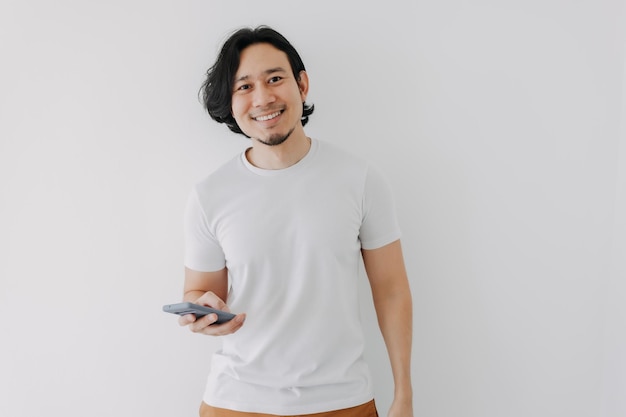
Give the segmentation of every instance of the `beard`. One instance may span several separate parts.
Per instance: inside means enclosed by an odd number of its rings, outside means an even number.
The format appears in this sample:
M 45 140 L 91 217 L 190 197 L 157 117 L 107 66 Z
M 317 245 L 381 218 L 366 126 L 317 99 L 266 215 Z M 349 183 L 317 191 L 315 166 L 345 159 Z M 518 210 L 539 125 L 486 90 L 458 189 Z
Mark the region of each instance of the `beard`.
M 294 131 L 295 130 L 295 126 L 285 134 L 280 134 L 278 133 L 270 135 L 269 138 L 265 139 L 256 138 L 256 140 L 268 146 L 276 146 L 281 144 L 286 141 L 289 137 Z

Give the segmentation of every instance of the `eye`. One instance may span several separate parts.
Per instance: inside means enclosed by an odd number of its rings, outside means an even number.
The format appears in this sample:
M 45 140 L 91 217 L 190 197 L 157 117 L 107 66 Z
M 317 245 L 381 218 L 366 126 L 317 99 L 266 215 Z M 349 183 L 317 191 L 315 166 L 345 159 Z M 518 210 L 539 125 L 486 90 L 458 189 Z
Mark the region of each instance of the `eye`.
M 268 82 L 271 84 L 276 83 L 282 80 L 284 78 L 280 76 L 274 76 L 270 78 Z

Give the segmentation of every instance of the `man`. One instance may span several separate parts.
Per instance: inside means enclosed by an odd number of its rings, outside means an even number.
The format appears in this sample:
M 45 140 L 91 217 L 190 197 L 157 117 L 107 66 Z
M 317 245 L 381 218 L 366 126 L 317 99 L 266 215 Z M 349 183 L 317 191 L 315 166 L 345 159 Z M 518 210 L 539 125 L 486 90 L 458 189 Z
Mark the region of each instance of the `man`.
M 192 314 L 181 317 L 179 323 L 200 334 L 224 336 L 222 349 L 214 354 L 200 413 L 202 417 L 300 415 L 311 414 L 327 417 L 376 417 L 371 377 L 363 357 L 364 341 L 360 325 L 357 289 L 358 267 L 362 258 L 370 283 L 379 323 L 390 358 L 395 388 L 389 417 L 412 417 L 410 366 L 412 327 L 411 297 L 399 239 L 400 234 L 389 187 L 371 166 L 328 143 L 307 137 L 303 128 L 314 109 L 305 103 L 310 83 L 303 63 L 293 46 L 281 35 L 269 27 L 237 30 L 224 44 L 214 66 L 210 68 L 201 92 L 210 117 L 251 139 L 251 147 L 197 184 L 190 196 L 185 217 L 186 238 L 184 300 L 228 311 L 239 312 L 232 321 L 214 325 L 215 314 L 196 319 Z

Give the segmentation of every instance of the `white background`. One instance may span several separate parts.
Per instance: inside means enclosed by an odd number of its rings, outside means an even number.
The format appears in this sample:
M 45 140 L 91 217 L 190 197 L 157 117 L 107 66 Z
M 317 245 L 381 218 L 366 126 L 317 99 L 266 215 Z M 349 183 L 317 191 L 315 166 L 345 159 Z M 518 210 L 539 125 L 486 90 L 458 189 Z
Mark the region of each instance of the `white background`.
M 215 340 L 191 334 L 159 308 L 182 297 L 182 210 L 191 185 L 248 145 L 204 114 L 196 96 L 204 74 L 228 32 L 243 25 L 269 24 L 283 33 L 301 53 L 311 79 L 310 101 L 316 105 L 307 134 L 331 141 L 369 159 L 386 173 L 395 191 L 415 306 L 413 373 L 416 417 L 626 416 L 626 139 L 624 101 L 625 5 L 618 0 L 442 1 L 291 1 L 253 2 L 112 0 L 103 2 L 2 0 L 0 14 L 0 416 L 195 416 Z M 376 378 L 377 400 L 382 416 L 390 404 L 393 384 L 365 285 L 361 288 L 369 358 Z

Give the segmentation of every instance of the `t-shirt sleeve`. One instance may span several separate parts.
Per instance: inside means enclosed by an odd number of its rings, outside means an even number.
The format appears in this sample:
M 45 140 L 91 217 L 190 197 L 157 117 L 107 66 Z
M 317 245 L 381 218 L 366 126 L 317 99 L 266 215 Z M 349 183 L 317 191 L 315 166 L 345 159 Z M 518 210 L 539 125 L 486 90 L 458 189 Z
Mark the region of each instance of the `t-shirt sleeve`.
M 223 251 L 217 240 L 211 230 L 204 211 L 200 203 L 197 192 L 194 188 L 189 196 L 184 216 L 184 265 L 188 268 L 192 270 L 204 272 L 211 272 L 223 269 L 225 265 L 225 256 Z
M 366 250 L 379 248 L 393 242 L 401 237 L 401 233 L 397 218 L 394 197 L 391 188 L 386 180 L 379 171 L 371 167 L 369 167 L 366 177 L 363 198 L 363 219 L 359 235 L 361 243 L 361 247 Z

